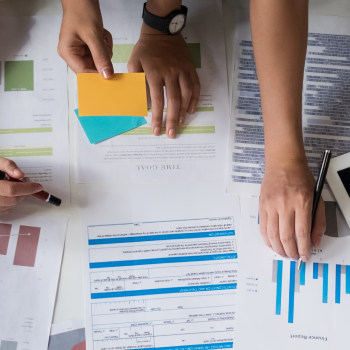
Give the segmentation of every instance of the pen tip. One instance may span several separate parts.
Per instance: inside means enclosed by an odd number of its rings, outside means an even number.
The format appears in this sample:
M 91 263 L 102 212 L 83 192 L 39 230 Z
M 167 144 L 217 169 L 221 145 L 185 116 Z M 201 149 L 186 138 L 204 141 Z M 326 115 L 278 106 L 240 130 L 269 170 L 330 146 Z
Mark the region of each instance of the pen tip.
M 298 266 L 298 270 L 299 272 L 302 265 L 303 261 L 300 259 L 299 258 Z

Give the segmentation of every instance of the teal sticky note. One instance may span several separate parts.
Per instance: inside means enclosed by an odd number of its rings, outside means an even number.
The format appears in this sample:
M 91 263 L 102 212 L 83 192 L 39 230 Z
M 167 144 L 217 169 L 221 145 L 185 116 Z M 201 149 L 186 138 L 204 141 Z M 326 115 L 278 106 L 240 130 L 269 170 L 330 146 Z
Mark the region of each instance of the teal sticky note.
M 89 140 L 92 144 L 99 142 L 123 133 L 143 125 L 147 123 L 145 117 L 115 116 L 97 116 L 79 117 L 78 109 L 75 109 L 75 112 Z

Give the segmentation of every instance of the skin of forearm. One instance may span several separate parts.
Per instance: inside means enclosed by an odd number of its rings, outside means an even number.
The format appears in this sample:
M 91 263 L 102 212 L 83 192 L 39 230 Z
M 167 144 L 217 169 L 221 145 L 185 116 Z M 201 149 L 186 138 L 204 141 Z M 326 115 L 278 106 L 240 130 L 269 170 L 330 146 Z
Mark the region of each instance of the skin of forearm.
M 308 0 L 251 0 L 251 20 L 253 44 L 261 96 L 265 135 L 265 155 L 267 167 L 292 161 L 306 161 L 302 135 L 302 94 L 303 76 L 307 46 L 308 28 Z
M 168 15 L 173 11 L 179 9 L 181 9 L 182 0 L 148 0 L 147 3 L 147 10 L 151 13 L 155 15 L 160 17 L 164 17 Z

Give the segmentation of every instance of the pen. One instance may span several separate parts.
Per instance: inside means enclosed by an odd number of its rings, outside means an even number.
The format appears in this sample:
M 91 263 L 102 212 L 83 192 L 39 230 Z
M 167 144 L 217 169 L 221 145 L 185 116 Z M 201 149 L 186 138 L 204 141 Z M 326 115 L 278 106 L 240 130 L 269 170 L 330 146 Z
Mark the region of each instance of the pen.
M 312 211 L 312 215 L 311 232 L 312 232 L 320 199 L 323 188 L 325 182 L 328 169 L 331 158 L 331 150 L 326 150 L 324 154 L 323 158 L 318 177 L 316 183 L 314 194 Z M 298 264 L 298 269 L 299 271 L 301 267 L 303 262 L 300 258 Z
M 62 200 L 54 196 L 43 190 L 41 191 L 33 194 L 31 195 L 39 199 L 47 202 L 52 204 L 56 206 L 60 206 Z M 6 173 L 0 170 L 0 180 L 3 180 L 13 182 L 22 182 L 22 183 L 26 181 L 24 181 L 20 179 L 16 179 L 11 177 Z

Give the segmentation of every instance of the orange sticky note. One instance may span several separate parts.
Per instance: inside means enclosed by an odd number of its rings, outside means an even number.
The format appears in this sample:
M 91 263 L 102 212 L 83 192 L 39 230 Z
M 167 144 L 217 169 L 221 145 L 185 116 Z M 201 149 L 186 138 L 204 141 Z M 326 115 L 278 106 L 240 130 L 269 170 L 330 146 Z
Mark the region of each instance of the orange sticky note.
M 145 73 L 118 73 L 114 74 L 113 78 L 109 80 L 104 79 L 97 73 L 81 73 L 77 75 L 78 88 L 79 117 L 90 116 L 147 116 L 147 101 Z

